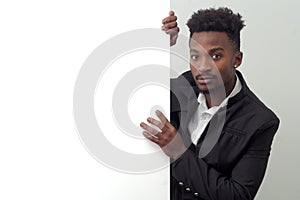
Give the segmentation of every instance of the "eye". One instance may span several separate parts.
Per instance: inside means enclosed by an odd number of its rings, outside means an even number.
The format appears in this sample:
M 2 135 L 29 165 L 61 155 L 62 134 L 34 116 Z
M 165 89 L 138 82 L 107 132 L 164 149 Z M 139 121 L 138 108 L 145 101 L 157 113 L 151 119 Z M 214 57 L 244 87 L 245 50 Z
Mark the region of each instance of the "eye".
M 221 55 L 219 54 L 213 54 L 212 57 L 214 60 L 217 60 L 221 58 Z
M 191 59 L 194 60 L 198 60 L 199 58 L 199 56 L 197 55 L 191 55 Z

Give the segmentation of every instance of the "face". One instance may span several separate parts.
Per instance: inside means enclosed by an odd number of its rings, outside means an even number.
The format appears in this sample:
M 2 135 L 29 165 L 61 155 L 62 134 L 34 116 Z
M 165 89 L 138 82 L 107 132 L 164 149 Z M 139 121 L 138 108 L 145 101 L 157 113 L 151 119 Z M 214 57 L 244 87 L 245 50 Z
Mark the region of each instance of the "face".
M 230 93 L 234 86 L 235 82 L 235 69 L 241 64 L 242 60 L 242 52 L 236 51 L 233 44 L 229 39 L 225 32 L 218 32 L 210 31 L 208 32 L 201 32 L 193 33 L 190 43 L 190 68 L 197 85 L 201 92 L 206 93 L 224 92 L 224 88 L 227 96 Z

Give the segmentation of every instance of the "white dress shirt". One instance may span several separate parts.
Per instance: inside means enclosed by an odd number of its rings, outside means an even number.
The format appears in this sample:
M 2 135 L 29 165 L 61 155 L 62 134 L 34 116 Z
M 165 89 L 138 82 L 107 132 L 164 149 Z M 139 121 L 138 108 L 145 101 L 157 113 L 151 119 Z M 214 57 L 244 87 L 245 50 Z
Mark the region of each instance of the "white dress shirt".
M 241 83 L 237 75 L 236 77 L 236 83 L 231 93 L 223 100 L 219 106 L 215 106 L 208 109 L 206 102 L 205 95 L 201 93 L 199 94 L 198 99 L 199 104 L 197 109 L 195 113 L 192 117 L 188 125 L 188 129 L 191 135 L 191 139 L 194 144 L 196 145 L 201 135 L 212 118 L 217 112 L 220 108 L 227 106 L 228 100 L 230 98 L 234 96 L 238 93 L 239 93 L 242 87 Z

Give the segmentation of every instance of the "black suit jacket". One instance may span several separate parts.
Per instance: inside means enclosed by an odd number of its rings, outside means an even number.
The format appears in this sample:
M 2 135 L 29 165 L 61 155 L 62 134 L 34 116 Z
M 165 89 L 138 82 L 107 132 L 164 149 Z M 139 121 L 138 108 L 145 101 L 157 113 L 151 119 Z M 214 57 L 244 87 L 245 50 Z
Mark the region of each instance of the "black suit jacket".
M 263 104 L 249 89 L 241 73 L 237 71 L 240 80 L 242 85 L 242 90 L 236 95 L 228 100 L 227 107 L 220 109 L 214 116 L 200 138 L 197 145 L 192 144 L 187 128 L 190 119 L 196 110 L 198 105 L 197 98 L 199 92 L 190 71 L 188 71 L 176 79 L 171 80 L 171 122 L 182 136 L 188 148 L 188 150 L 177 159 L 172 161 L 171 168 L 171 200 L 178 200 L 196 199 L 215 200 L 246 200 L 254 199 L 260 185 L 264 176 L 271 148 L 272 141 L 279 124 L 279 120 L 274 113 Z

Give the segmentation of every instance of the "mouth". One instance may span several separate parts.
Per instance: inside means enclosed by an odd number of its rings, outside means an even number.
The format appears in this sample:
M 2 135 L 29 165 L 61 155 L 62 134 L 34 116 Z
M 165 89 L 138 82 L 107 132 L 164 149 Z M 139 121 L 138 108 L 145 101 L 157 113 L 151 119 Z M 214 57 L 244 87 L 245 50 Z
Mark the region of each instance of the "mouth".
M 207 76 L 197 75 L 195 78 L 199 84 L 206 84 L 210 82 L 214 79 L 213 76 L 209 76 L 205 75 Z

